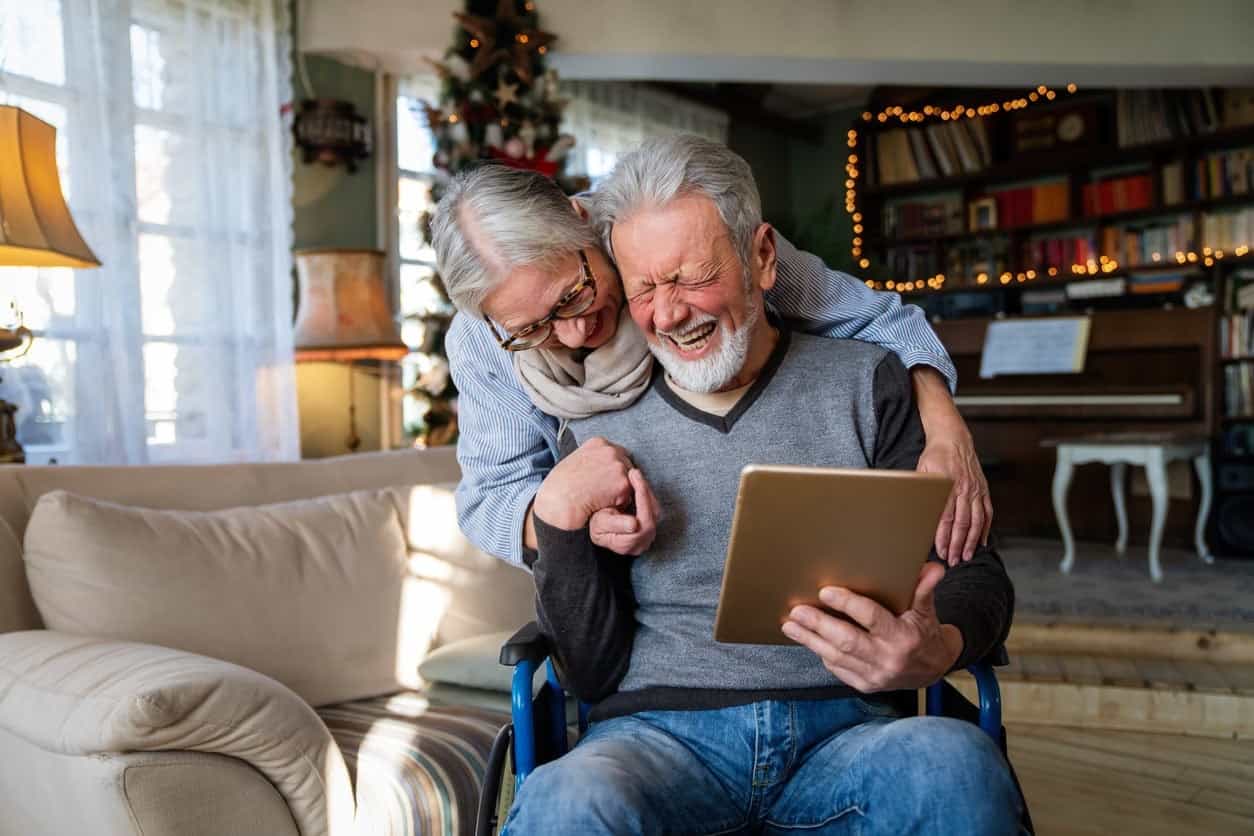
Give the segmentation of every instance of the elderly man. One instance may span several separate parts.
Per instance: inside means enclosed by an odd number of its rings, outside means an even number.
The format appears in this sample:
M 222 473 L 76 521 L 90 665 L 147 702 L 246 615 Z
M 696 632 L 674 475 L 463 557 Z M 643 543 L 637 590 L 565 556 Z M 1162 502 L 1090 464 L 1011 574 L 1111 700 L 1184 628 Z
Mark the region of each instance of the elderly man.
M 819 599 L 844 619 L 801 605 L 781 628 L 795 647 L 717 644 L 712 629 L 739 473 L 749 462 L 798 463 L 841 467 L 913 468 L 924 441 L 905 366 L 879 346 L 794 334 L 768 314 L 762 295 L 774 285 L 778 270 L 775 241 L 758 213 L 756 188 L 746 163 L 723 147 L 687 136 L 650 142 L 623 160 L 597 194 L 595 210 L 620 270 L 629 314 L 663 368 L 630 407 L 571 420 L 563 437 L 563 455 L 535 496 L 537 609 L 569 688 L 594 705 L 590 730 L 569 754 L 538 769 L 524 784 L 506 823 L 506 833 L 706 833 L 803 831 L 809 833 L 1015 833 L 1021 811 L 1017 791 L 997 747 L 976 726 L 955 719 L 911 717 L 915 690 L 981 657 L 1006 637 L 1014 594 L 999 558 L 986 548 L 948 571 L 938 560 L 923 568 L 911 609 L 899 617 L 847 589 L 824 588 Z M 588 527 L 592 512 L 631 495 L 646 518 L 665 508 L 652 549 L 632 562 L 594 545 Z
M 534 174 L 489 165 L 452 181 L 433 220 L 433 238 L 443 278 L 462 314 L 456 317 L 445 341 L 459 398 L 459 458 L 463 477 L 457 492 L 458 519 L 464 532 L 485 551 L 519 564 L 525 548 L 535 546 L 530 502 L 556 458 L 558 421 L 593 410 L 622 408 L 643 391 L 650 365 L 642 344 L 636 354 L 621 344 L 636 337 L 620 332 L 622 297 L 615 269 L 598 246 L 590 225 L 551 181 Z M 780 282 L 766 294 L 774 309 L 804 330 L 830 337 L 863 339 L 893 350 L 910 369 L 928 441 L 917 468 L 951 476 L 956 485 L 935 537 L 938 552 L 953 562 L 970 556 L 987 535 L 992 513 L 985 482 L 970 436 L 949 395 L 955 377 L 951 362 L 917 308 L 903 305 L 895 294 L 874 293 L 852 277 L 828 270 L 819 259 L 795 249 L 780 236 L 774 234 Z M 638 554 L 652 540 L 653 528 L 638 516 L 606 508 L 592 518 L 593 540 L 621 554 Z M 558 304 L 577 285 L 584 295 Z M 595 286 L 582 281 L 589 274 L 598 277 Z

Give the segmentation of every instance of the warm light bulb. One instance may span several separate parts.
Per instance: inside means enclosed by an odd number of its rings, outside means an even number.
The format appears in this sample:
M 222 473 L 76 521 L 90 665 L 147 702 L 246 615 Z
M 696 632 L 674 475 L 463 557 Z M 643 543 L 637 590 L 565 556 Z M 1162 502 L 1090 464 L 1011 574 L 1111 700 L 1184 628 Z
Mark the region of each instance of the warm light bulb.
M 1151 259 L 1153 262 L 1157 262 L 1161 261 L 1161 254 L 1158 252 L 1153 252 L 1151 255 Z
M 1048 268 L 1048 275 L 1052 277 L 1057 275 L 1058 271 L 1056 267 L 1052 267 Z
M 1055 99 L 1056 95 L 1055 91 L 1051 90 L 1046 93 L 1046 99 L 1051 101 Z
M 862 239 L 859 237 L 854 237 L 851 242 L 853 247 L 860 247 L 862 243 Z
M 873 116 L 870 112 L 865 112 L 861 115 L 863 120 L 868 122 L 872 120 Z
M 478 48 L 480 44 L 479 39 L 472 38 L 469 43 L 472 48 Z
M 890 280 L 885 283 L 885 288 L 892 291 L 895 287 L 895 281 Z
M 1046 94 L 1047 88 L 1045 85 L 1039 85 L 1036 92 L 1042 95 Z
M 1035 92 L 1033 92 L 1029 94 L 1029 100 L 1033 102 L 1037 101 L 1039 95 Z
M 987 283 L 989 279 L 988 273 L 981 273 L 976 276 L 977 283 L 982 285 Z
M 882 123 L 886 122 L 888 117 L 883 113 L 878 114 L 878 121 Z
M 869 259 L 862 258 L 859 262 L 860 267 L 864 269 L 869 267 L 870 263 Z
M 1209 267 L 1214 265 L 1215 260 L 1209 257 L 1204 259 L 1204 264 Z
M 1069 83 L 1066 87 L 1068 93 L 1075 93 L 1077 89 L 1077 85 L 1073 83 Z
M 862 213 L 854 213 L 852 220 L 856 223 L 860 223 L 862 220 Z
M 1225 255 L 1224 250 L 1217 250 L 1213 256 L 1217 259 L 1223 259 Z
M 1026 273 L 1028 279 L 1035 279 L 1037 274 L 1035 270 L 1028 270 Z
M 547 46 L 542 45 L 538 48 L 537 52 L 541 55 L 545 55 L 547 52 Z
M 853 231 L 858 234 L 861 234 L 863 230 L 862 224 L 855 224 L 853 227 Z
M 520 33 L 516 36 L 516 40 L 521 44 L 527 44 L 529 41 L 529 36 L 524 33 Z

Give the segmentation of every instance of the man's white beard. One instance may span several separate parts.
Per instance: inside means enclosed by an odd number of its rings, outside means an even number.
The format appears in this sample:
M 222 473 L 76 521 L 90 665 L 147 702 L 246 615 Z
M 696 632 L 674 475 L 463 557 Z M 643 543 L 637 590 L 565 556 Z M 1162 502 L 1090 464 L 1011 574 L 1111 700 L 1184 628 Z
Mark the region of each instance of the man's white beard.
M 654 355 L 672 379 L 682 388 L 692 392 L 709 393 L 723 389 L 741 372 L 747 359 L 754 331 L 760 317 L 760 308 L 752 305 L 749 317 L 739 328 L 732 330 L 727 324 L 708 314 L 697 314 L 673 333 L 681 336 L 712 322 L 718 321 L 718 346 L 716 351 L 700 359 L 685 359 L 679 350 L 663 332 L 658 332 L 655 342 L 650 347 Z

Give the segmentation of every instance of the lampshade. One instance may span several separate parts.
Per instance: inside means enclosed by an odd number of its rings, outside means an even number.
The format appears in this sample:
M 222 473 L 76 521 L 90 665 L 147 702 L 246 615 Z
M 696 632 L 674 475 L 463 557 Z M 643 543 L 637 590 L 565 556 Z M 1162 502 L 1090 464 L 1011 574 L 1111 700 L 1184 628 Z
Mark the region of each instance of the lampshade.
M 334 249 L 309 249 L 295 252 L 299 285 L 298 310 L 295 326 L 296 359 L 302 361 L 328 360 L 339 361 L 368 359 L 395 360 L 403 358 L 409 350 L 400 337 L 388 303 L 384 279 L 384 253 L 376 250 Z
M 85 268 L 101 265 L 78 231 L 62 194 L 55 154 L 56 128 L 15 106 L 0 105 L 0 265 L 48 267 L 52 266 Z

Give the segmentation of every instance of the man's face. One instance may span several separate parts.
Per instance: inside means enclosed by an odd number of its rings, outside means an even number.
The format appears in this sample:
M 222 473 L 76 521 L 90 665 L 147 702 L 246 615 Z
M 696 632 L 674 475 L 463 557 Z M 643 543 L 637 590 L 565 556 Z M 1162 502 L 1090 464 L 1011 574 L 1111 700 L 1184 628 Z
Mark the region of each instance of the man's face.
M 729 387 L 745 365 L 763 310 L 762 292 L 774 282 L 773 241 L 766 241 L 772 257 L 763 260 L 760 248 L 770 236 L 769 226 L 762 224 L 754 238 L 754 250 L 747 274 L 714 203 L 704 196 L 684 196 L 660 208 L 641 210 L 613 228 L 614 250 L 632 318 L 644 334 L 653 353 L 680 387 L 695 391 L 710 392 Z
M 559 299 L 581 279 L 581 260 L 577 252 L 572 252 L 550 269 L 523 266 L 509 271 L 504 280 L 485 297 L 481 309 L 507 334 L 512 334 L 550 314 Z M 592 306 L 578 317 L 554 320 L 552 333 L 543 348 L 594 349 L 607 343 L 615 335 L 623 300 L 618 273 L 598 246 L 584 250 L 596 282 L 596 297 Z

